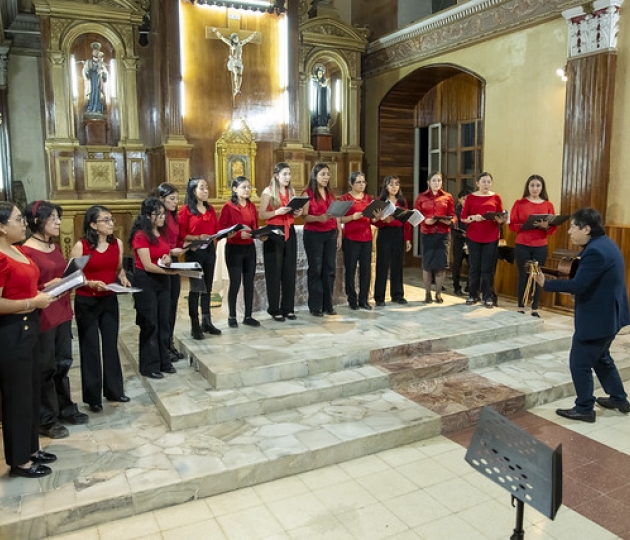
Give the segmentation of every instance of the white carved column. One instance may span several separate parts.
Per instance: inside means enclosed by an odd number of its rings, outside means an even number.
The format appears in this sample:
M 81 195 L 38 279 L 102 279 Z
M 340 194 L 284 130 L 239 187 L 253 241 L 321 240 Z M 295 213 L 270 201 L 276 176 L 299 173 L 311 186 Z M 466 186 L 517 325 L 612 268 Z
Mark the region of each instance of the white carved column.
M 567 10 L 562 13 L 567 22 L 569 29 L 569 49 L 568 58 L 605 51 L 616 50 L 617 42 L 617 35 L 619 28 L 620 8 L 625 0 L 597 0 L 592 3 L 592 11 L 588 12 L 581 6 Z

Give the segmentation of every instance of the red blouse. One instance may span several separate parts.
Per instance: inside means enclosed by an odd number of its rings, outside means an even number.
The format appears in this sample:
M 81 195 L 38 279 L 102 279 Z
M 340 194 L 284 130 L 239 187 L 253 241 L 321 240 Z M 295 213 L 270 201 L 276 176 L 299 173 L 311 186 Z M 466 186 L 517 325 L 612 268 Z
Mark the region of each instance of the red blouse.
M 179 228 L 179 241 L 183 246 L 184 238 L 189 235 L 193 236 L 210 235 L 215 235 L 218 231 L 218 223 L 216 213 L 212 206 L 208 205 L 204 214 L 193 214 L 187 205 L 183 205 L 180 209 L 178 214 Z
M 150 257 L 152 263 L 157 265 L 158 260 L 165 255 L 170 254 L 170 248 L 168 242 L 160 235 L 156 244 L 151 244 L 145 233 L 142 231 L 138 231 L 134 236 L 132 242 L 132 246 L 135 256 L 135 265 L 137 269 L 144 270 L 144 267 L 137 253 L 137 249 L 148 248 Z
M 28 246 L 22 246 L 22 251 L 35 262 L 40 272 L 38 283 L 38 290 L 44 289 L 44 284 L 56 278 L 60 278 L 67 265 L 66 261 L 59 246 L 55 244 L 53 251 L 49 253 L 43 252 Z M 70 294 L 63 294 L 47 308 L 40 311 L 40 332 L 45 332 L 73 318 L 73 312 L 71 307 Z
M 179 242 L 179 224 L 178 222 L 170 211 L 166 211 L 167 217 L 166 215 L 167 234 L 169 245 L 171 249 L 173 249 L 182 246 Z
M 348 222 L 343 225 L 343 236 L 349 240 L 359 242 L 372 242 L 371 218 L 363 217 L 357 220 L 353 220 Z M 353 205 L 348 211 L 346 215 L 351 215 L 357 212 L 363 212 L 369 205 L 372 201 L 372 197 L 364 193 L 361 199 L 357 199 L 350 193 L 346 193 L 339 198 L 343 201 L 352 201 Z
M 517 234 L 515 242 L 519 244 L 536 247 L 547 245 L 548 241 L 548 236 L 556 232 L 557 227 L 553 226 L 546 230 L 536 228 L 528 230 L 522 231 L 521 226 L 526 222 L 528 217 L 533 214 L 556 214 L 552 202 L 546 201 L 539 203 L 530 202 L 527 198 L 523 198 L 516 201 L 511 211 L 509 229 Z
M 25 254 L 29 262 L 25 263 L 16 260 L 0 252 L 0 288 L 2 288 L 2 297 L 8 299 L 17 300 L 21 300 L 35 297 L 38 293 L 38 283 L 40 271 L 36 264 Z M 18 249 L 24 253 L 22 248 L 18 247 Z
M 308 215 L 319 216 L 326 213 L 331 203 L 336 200 L 335 196 L 327 193 L 326 198 L 322 199 L 316 200 L 313 192 L 309 187 L 304 191 L 304 195 L 309 196 L 310 200 L 308 204 Z M 337 228 L 337 218 L 331 218 L 322 222 L 306 222 L 303 229 L 318 232 L 325 232 L 333 230 Z
M 285 241 L 290 237 L 290 228 L 294 223 L 294 217 L 292 212 L 289 213 L 277 216 L 274 216 L 267 220 L 267 225 L 275 225 L 284 227 Z M 278 193 L 280 202 L 280 207 L 284 207 L 287 206 L 290 199 L 288 188 L 283 195 L 281 192 Z M 275 209 L 270 203 L 266 211 L 274 211 Z
M 503 212 L 502 200 L 497 193 L 487 196 L 482 196 L 471 194 L 467 196 L 461 215 L 462 220 L 470 216 L 479 214 L 483 215 L 488 212 Z M 484 220 L 479 222 L 475 221 L 468 224 L 466 234 L 468 239 L 478 243 L 488 243 L 498 241 L 500 234 L 500 228 L 498 224 L 495 220 Z
M 426 234 L 446 234 L 450 232 L 450 225 L 439 221 L 431 225 L 426 225 L 426 220 L 438 216 L 454 216 L 455 214 L 453 198 L 450 193 L 444 192 L 441 188 L 435 195 L 430 189 L 422 193 L 418 194 L 414 206 L 425 218 L 421 223 L 421 233 Z
M 252 231 L 258 229 L 258 220 L 256 206 L 248 200 L 245 206 L 235 203 L 229 200 L 222 208 L 219 219 L 219 229 L 227 228 L 239 223 L 248 226 Z M 254 239 L 250 238 L 242 238 L 242 231 L 237 231 L 233 237 L 227 239 L 227 243 L 243 245 L 252 244 Z
M 101 281 L 107 284 L 115 282 L 118 271 L 118 266 L 120 259 L 120 251 L 118 242 L 115 238 L 113 243 L 109 244 L 103 253 L 91 247 L 85 238 L 81 240 L 82 244 L 83 255 L 92 255 L 83 271 L 87 280 L 96 281 Z M 108 291 L 99 291 L 86 287 L 82 287 L 76 290 L 76 294 L 82 296 L 107 296 L 115 293 Z
M 412 241 L 412 227 L 408 221 L 403 223 L 397 219 L 393 219 L 392 221 L 386 222 L 382 220 L 378 220 L 375 224 L 376 227 L 380 229 L 384 228 L 397 227 L 403 227 L 405 241 Z M 405 199 L 403 204 L 400 204 L 397 200 L 395 205 L 399 208 L 408 209 L 408 205 Z

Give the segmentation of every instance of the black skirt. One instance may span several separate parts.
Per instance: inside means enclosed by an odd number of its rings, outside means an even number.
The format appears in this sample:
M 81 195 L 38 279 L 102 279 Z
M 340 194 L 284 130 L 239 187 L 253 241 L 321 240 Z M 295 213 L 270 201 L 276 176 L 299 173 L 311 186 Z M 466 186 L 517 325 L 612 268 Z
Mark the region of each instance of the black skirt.
M 423 270 L 429 271 L 436 270 L 444 270 L 448 265 L 447 261 L 448 233 L 423 234 L 421 236 L 422 262 Z

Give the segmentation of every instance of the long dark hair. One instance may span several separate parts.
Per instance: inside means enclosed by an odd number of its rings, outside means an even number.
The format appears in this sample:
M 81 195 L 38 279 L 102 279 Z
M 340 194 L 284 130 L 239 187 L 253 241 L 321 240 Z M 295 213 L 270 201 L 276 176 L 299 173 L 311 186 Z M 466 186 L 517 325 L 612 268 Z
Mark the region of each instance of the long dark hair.
M 541 182 L 542 188 L 540 195 L 541 198 L 547 201 L 549 200 L 548 195 L 546 189 L 546 184 L 544 179 L 541 175 L 533 174 L 526 181 L 524 189 L 523 198 L 529 197 L 529 185 L 532 180 L 537 180 Z
M 61 207 L 58 205 L 49 201 L 39 200 L 28 204 L 24 210 L 24 216 L 31 234 L 36 233 L 43 234 L 45 223 L 52 215 L 56 211 L 60 219 L 63 213 Z
M 0 224 L 7 225 L 13 210 L 17 206 L 13 202 L 5 201 L 0 201 Z
M 94 205 L 86 210 L 83 223 L 83 234 L 89 246 L 93 249 L 97 249 L 99 237 L 98 233 L 95 229 L 91 227 L 91 223 L 97 223 L 99 216 L 102 212 L 111 214 L 111 211 L 107 207 L 100 205 Z M 107 236 L 106 240 L 110 245 L 116 241 L 114 235 L 112 234 Z
M 139 217 L 137 216 L 132 226 L 129 238 L 129 244 L 131 247 L 135 235 L 139 231 L 143 231 L 150 243 L 154 245 L 158 243 L 158 239 L 153 235 L 153 224 L 151 220 L 152 215 L 161 212 L 167 213 L 164 204 L 160 199 L 154 197 L 149 197 L 142 201 Z M 166 223 L 158 229 L 159 235 L 166 239 Z
M 232 190 L 231 202 L 236 205 L 237 203 L 238 205 L 238 197 L 235 191 L 234 192 L 234 188 L 236 188 L 241 184 L 245 182 L 250 182 L 249 178 L 248 178 L 244 176 L 237 176 L 233 181 L 231 186 Z M 249 198 L 247 198 L 248 203 L 249 202 Z
M 319 187 L 317 181 L 317 177 L 320 171 L 324 169 L 331 169 L 326 163 L 317 163 L 312 169 L 310 174 L 308 188 L 313 192 L 315 201 L 323 200 L 319 192 Z M 334 199 L 335 198 L 334 191 L 331 189 L 330 180 L 325 189 L 327 196 Z
M 200 181 L 205 180 L 203 177 L 199 176 L 200 177 L 191 177 L 188 182 L 184 203 L 189 209 L 191 213 L 195 215 L 199 215 L 199 212 L 197 208 L 198 200 L 195 194 L 195 191 Z M 208 210 L 211 207 L 207 201 L 202 202 Z
M 381 193 L 379 199 L 385 201 L 389 199 L 389 194 L 387 188 L 393 180 L 397 180 L 400 182 L 399 176 L 395 175 L 389 175 L 384 178 Z M 397 201 L 399 205 L 404 206 L 406 201 L 402 193 L 402 189 L 400 187 L 396 197 Z
M 167 182 L 163 182 L 158 186 L 153 194 L 153 196 L 163 199 L 170 195 L 174 193 L 178 193 L 179 191 L 176 186 L 171 183 Z M 169 212 L 176 222 L 178 218 L 177 213 L 177 209 Z

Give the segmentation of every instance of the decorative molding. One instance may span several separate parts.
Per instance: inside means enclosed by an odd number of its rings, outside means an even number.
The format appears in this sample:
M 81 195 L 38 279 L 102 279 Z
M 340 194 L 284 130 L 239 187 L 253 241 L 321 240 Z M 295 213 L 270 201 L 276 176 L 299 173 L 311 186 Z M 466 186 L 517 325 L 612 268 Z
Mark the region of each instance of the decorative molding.
M 75 191 L 74 163 L 74 157 L 65 157 L 57 156 L 54 161 L 55 163 L 55 191 L 59 192 L 68 191 Z
M 115 159 L 85 159 L 85 187 L 87 191 L 96 190 L 96 191 L 111 190 L 116 190 L 115 163 Z
M 327 47 L 349 49 L 364 52 L 367 44 L 368 28 L 363 28 L 351 27 L 341 21 L 332 18 L 324 17 L 317 17 L 300 24 L 300 39 L 301 47 L 312 45 L 317 45 L 321 46 L 325 43 Z
M 410 65 L 445 52 L 460 49 L 510 32 L 519 27 L 528 26 L 558 17 L 566 10 L 582 5 L 584 0 L 470 0 L 470 1 L 425 19 L 415 24 L 375 41 L 368 46 L 364 62 L 363 72 L 366 77 Z
M 190 158 L 169 158 L 167 155 L 167 175 L 168 181 L 176 186 L 183 186 L 185 187 L 190 176 Z
M 568 54 L 569 58 L 605 51 L 616 51 L 620 15 L 619 11 L 624 0 L 599 0 L 592 3 L 592 12 L 586 12 L 583 6 L 564 11 L 562 15 L 566 19 L 569 30 L 569 41 Z

